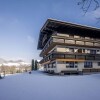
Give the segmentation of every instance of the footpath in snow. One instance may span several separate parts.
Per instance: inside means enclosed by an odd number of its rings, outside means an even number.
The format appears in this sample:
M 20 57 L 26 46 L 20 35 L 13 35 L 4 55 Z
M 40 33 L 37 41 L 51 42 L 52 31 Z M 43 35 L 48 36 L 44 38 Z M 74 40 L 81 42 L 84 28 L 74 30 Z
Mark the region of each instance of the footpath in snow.
M 68 75 L 64 76 L 51 76 L 41 72 L 37 71 L 36 72 L 32 72 L 32 74 L 27 73 L 19 74 L 15 75 L 7 76 L 3 79 L 0 80 L 0 100 L 100 100 L 100 74 L 85 75 L 69 76 Z

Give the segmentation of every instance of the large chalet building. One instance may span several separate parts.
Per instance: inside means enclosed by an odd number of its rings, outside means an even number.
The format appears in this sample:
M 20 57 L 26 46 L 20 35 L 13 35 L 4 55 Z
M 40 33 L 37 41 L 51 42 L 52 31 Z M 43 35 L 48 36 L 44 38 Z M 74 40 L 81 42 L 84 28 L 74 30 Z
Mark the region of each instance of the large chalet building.
M 44 71 L 51 73 L 75 73 L 92 72 L 100 72 L 100 29 L 92 27 L 80 25 L 67 22 L 57 21 L 59 20 L 48 19 L 40 31 L 40 33 L 38 43 L 38 49 L 41 50 L 40 57 L 44 57 L 43 58 L 40 62 L 44 67 Z

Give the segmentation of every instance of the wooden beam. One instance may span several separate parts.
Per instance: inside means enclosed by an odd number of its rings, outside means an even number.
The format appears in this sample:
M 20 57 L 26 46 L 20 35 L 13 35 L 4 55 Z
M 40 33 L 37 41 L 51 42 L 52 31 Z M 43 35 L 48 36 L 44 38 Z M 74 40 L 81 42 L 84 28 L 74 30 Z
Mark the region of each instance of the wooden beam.
M 77 62 L 84 62 L 86 60 L 84 59 L 56 59 L 56 61 L 64 61 Z

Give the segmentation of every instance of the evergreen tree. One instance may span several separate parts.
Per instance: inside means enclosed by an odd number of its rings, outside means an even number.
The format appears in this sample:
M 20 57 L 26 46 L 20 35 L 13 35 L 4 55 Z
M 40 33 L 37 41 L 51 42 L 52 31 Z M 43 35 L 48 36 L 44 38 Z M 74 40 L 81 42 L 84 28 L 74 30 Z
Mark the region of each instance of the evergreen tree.
M 37 60 L 35 60 L 35 70 L 39 69 L 37 67 Z
M 32 66 L 31 70 L 34 70 L 35 68 L 34 63 L 34 59 L 32 59 Z

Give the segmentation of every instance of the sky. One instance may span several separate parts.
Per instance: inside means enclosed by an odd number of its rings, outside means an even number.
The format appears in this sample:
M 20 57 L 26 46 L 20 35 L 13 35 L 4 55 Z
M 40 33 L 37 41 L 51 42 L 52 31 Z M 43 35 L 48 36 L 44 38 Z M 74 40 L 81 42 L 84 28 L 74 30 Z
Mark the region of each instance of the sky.
M 89 9 L 89 11 L 84 17 L 84 14 L 81 8 L 82 7 L 77 5 L 77 3 L 81 0 L 0 0 L 0 58 L 2 58 L 8 60 L 17 60 L 21 59 L 27 62 L 31 62 L 31 59 L 41 59 L 39 56 L 40 50 L 37 50 L 37 47 L 40 30 L 43 25 L 48 18 L 50 18 L 64 21 L 69 22 L 85 25 L 87 25 L 95 27 L 100 28 L 100 21 L 98 24 L 96 18 L 100 17 L 100 8 L 95 11 L 92 8 L 95 6 L 91 5 L 91 9 Z

